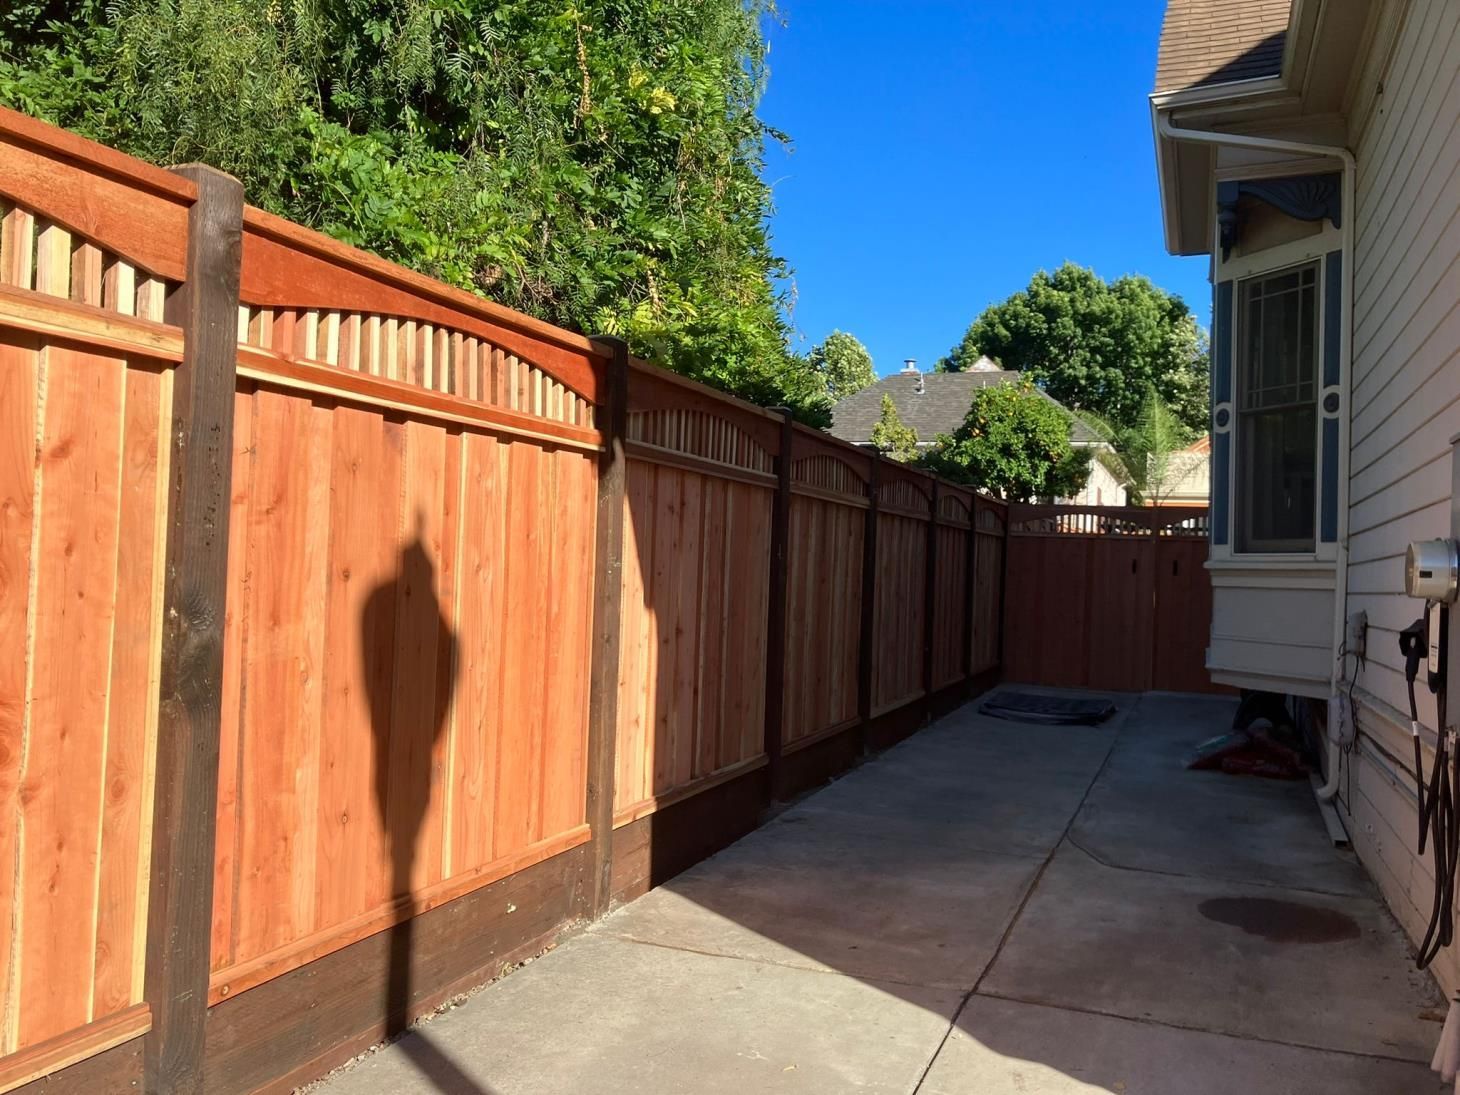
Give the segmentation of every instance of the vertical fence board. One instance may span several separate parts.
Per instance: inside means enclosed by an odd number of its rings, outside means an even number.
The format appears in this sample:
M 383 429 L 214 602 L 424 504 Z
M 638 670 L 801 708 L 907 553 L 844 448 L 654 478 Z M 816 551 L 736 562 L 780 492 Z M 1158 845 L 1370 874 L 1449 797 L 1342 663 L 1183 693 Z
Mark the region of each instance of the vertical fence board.
M 451 564 L 446 551 L 455 544 L 448 526 L 447 498 L 455 499 L 456 487 L 448 481 L 447 431 L 434 425 L 407 422 L 405 437 L 405 460 L 400 533 L 400 581 L 396 588 L 394 668 L 390 725 L 389 770 L 385 788 L 388 832 L 393 842 L 414 833 L 416 845 L 408 876 L 393 879 L 392 898 L 427 886 L 439 878 L 440 841 L 439 812 L 432 809 L 431 794 L 436 783 L 434 746 L 444 716 L 439 674 L 443 659 L 449 659 L 449 621 L 442 621 L 442 606 L 450 605 Z
M 704 546 L 700 580 L 702 595 L 698 625 L 700 653 L 697 666 L 697 709 L 695 715 L 694 772 L 697 777 L 716 772 L 726 722 L 724 708 L 727 691 L 734 686 L 724 678 L 726 600 L 735 593 L 726 589 L 726 558 L 733 548 L 726 540 L 727 483 L 710 477 L 704 484 L 702 542 Z
M 22 899 L 19 930 L 22 975 L 18 1043 L 22 1048 L 92 1019 L 91 962 L 102 813 L 101 802 L 115 602 L 121 480 L 124 366 L 116 359 L 53 346 L 46 351 L 36 562 L 37 574 L 31 688 L 20 819 Z M 86 975 L 60 975 L 80 962 L 86 964 Z
M 550 630 L 548 640 L 549 657 L 561 659 L 563 673 L 547 677 L 544 681 L 546 718 L 543 754 L 544 776 L 541 838 L 551 836 L 586 822 L 584 791 L 587 779 L 588 682 L 592 643 L 590 634 L 593 578 L 591 570 L 596 532 L 592 510 L 584 507 L 596 490 L 596 474 L 588 456 L 561 449 L 550 456 L 555 468 L 553 552 L 548 581 Z
M 92 1017 L 99 1018 L 120 1011 L 138 999 L 144 938 L 139 932 L 145 916 L 146 847 L 142 838 L 151 813 L 151 779 L 155 742 L 155 696 L 160 617 L 153 604 L 161 577 L 157 548 L 164 516 L 165 496 L 159 498 L 158 473 L 166 458 L 164 416 L 170 417 L 169 388 L 162 373 L 129 368 L 125 380 L 120 509 L 116 577 L 116 612 L 111 659 L 112 690 L 108 714 L 95 941 L 93 947 L 96 967 Z
M 247 630 L 250 520 L 249 515 L 253 484 L 253 422 L 256 405 L 251 391 L 236 392 L 234 402 L 233 477 L 231 482 L 226 604 L 223 640 L 224 653 L 221 680 L 220 749 L 215 831 L 214 884 L 210 936 L 210 971 L 226 967 L 233 961 L 236 930 L 235 913 L 239 885 L 242 729 Z
M 7 333 L 0 341 L 0 863 L 14 865 L 19 841 L 19 802 L 25 747 L 29 613 L 31 589 L 39 345 L 27 336 L 15 339 Z M 16 949 L 17 904 L 21 895 L 15 870 L 0 870 L 0 986 L 0 1053 L 15 1050 L 19 1019 L 18 994 L 21 974 Z
M 402 489 L 404 426 L 386 422 L 371 410 L 341 406 L 334 413 L 332 456 L 328 468 L 330 486 L 329 543 L 323 721 L 320 740 L 317 847 L 316 863 L 332 884 L 319 888 L 313 926 L 317 931 L 346 920 L 386 898 L 387 842 L 377 800 L 374 739 L 391 727 L 395 644 L 395 605 L 371 612 L 371 600 L 397 576 L 395 532 Z
M 453 748 L 454 794 L 452 817 L 453 866 L 463 869 L 485 865 L 495 857 L 493 825 L 497 793 L 497 750 L 502 731 L 500 700 L 501 669 L 508 639 L 504 616 L 507 557 L 505 548 L 506 490 L 496 437 L 469 435 L 464 438 L 465 497 L 460 624 L 461 665 L 472 668 L 460 681 Z

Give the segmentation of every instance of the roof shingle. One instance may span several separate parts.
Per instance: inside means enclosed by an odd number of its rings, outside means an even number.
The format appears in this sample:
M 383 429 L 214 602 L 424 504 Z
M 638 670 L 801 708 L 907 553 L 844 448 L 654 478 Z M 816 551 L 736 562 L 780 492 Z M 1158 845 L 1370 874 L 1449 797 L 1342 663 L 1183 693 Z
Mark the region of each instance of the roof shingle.
M 1168 0 L 1157 60 L 1155 91 L 1164 92 L 1280 75 L 1292 0 Z
M 1019 379 L 1018 370 L 994 371 L 933 372 L 920 375 L 902 372 L 881 378 L 877 383 L 840 401 L 833 409 L 833 424 L 829 432 L 835 437 L 857 444 L 870 444 L 872 429 L 880 419 L 883 394 L 890 395 L 903 422 L 915 430 L 920 442 L 932 442 L 938 434 L 952 434 L 962 422 L 971 404 L 974 390 Z M 1072 440 L 1080 444 L 1096 443 L 1100 438 L 1080 419 L 1073 419 Z M 924 390 L 918 392 L 919 379 Z

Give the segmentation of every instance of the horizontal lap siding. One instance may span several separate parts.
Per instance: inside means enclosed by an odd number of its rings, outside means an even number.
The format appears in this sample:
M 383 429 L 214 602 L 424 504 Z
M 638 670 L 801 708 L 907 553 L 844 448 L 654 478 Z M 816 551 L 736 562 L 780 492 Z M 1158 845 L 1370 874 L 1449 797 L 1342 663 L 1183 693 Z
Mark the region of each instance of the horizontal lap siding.
M 1359 725 L 1367 738 L 1356 752 L 1341 793 L 1357 848 L 1407 931 L 1417 939 L 1428 915 L 1432 888 L 1429 863 L 1414 854 L 1414 794 L 1408 787 L 1407 699 L 1396 633 L 1419 614 L 1418 603 L 1402 595 L 1402 558 L 1408 541 L 1448 534 L 1450 486 L 1448 438 L 1460 428 L 1460 364 L 1455 355 L 1460 342 L 1460 27 L 1460 9 L 1430 0 L 1411 6 L 1393 56 L 1375 112 L 1365 121 L 1356 149 L 1358 159 L 1351 474 L 1349 610 L 1368 613 L 1367 664 L 1358 677 Z M 1436 967 L 1447 989 L 1460 988 L 1460 968 L 1447 953 Z M 1421 719 L 1434 726 L 1433 698 L 1420 689 Z
M 160 559 L 165 511 L 166 421 L 170 418 L 171 376 L 150 363 L 9 331 L 0 331 L 0 855 L 9 866 L 0 875 L 0 1053 L 23 1049 L 140 1003 L 156 716 Z
M 639 460 L 629 460 L 625 492 L 623 589 L 615 794 L 615 814 L 621 821 L 644 813 L 668 795 L 762 756 L 772 490 L 703 473 Z
M 865 510 L 817 498 L 793 494 L 791 505 L 788 568 L 784 741 L 788 745 L 855 719 L 857 712 L 857 674 L 862 582 L 862 555 L 865 536 Z
M 237 396 L 235 462 L 213 947 L 214 999 L 228 995 L 562 849 L 581 838 L 586 774 L 586 714 L 595 473 L 593 456 L 400 417 L 330 399 L 258 387 Z

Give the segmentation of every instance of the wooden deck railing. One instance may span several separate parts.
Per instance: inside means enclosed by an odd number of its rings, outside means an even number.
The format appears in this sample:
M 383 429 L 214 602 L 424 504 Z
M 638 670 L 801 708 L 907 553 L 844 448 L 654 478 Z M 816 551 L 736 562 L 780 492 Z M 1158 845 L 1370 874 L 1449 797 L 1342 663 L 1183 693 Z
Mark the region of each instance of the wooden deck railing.
M 162 171 L 10 112 L 0 110 L 0 864 L 0 1092 L 56 1072 L 64 1090 L 250 1091 L 310 1078 L 419 1011 L 546 945 L 567 923 L 592 917 L 751 828 L 771 799 L 813 785 L 962 697 L 997 667 L 1006 507 L 629 358 L 620 343 L 586 338 L 516 314 L 244 205 L 237 183 L 205 168 Z

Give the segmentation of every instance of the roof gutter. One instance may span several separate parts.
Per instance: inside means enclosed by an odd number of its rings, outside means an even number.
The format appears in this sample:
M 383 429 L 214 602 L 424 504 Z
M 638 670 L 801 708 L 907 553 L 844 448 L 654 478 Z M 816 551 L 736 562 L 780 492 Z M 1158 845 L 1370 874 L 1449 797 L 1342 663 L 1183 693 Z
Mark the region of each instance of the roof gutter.
M 1341 199 L 1342 272 L 1341 303 L 1342 310 L 1340 364 L 1344 381 L 1344 407 L 1340 416 L 1338 526 L 1335 566 L 1335 588 L 1332 649 L 1335 655 L 1330 678 L 1332 694 L 1339 695 L 1344 675 L 1344 659 L 1338 655 L 1346 636 L 1349 520 L 1349 444 L 1352 410 L 1353 276 L 1356 211 L 1356 161 L 1352 152 L 1345 146 L 1288 141 L 1272 138 L 1177 127 L 1153 100 L 1152 107 L 1155 128 L 1160 137 L 1171 140 L 1340 160 L 1343 168 Z M 1337 749 L 1330 726 L 1328 738 L 1328 781 L 1316 792 L 1321 801 L 1330 801 L 1339 789 Z

